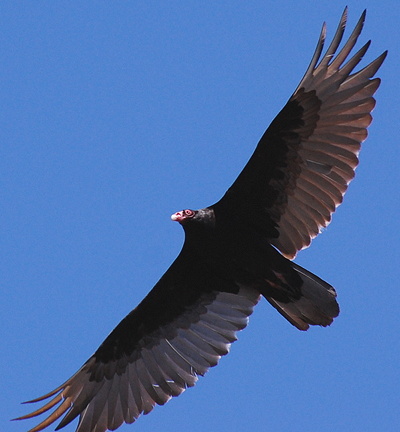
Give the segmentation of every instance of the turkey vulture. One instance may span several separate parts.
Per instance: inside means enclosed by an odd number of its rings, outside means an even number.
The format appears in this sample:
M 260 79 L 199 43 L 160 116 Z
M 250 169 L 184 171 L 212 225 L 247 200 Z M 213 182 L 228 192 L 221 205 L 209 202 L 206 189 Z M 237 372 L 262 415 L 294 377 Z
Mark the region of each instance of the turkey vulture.
M 263 135 L 247 164 L 223 197 L 215 204 L 199 210 L 182 210 L 170 217 L 181 224 L 185 233 L 184 245 L 178 257 L 142 302 L 119 323 L 97 350 L 71 378 L 51 392 L 29 402 L 36 402 L 51 398 L 43 407 L 18 419 L 34 417 L 56 407 L 55 411 L 29 432 L 40 431 L 64 415 L 56 430 L 63 427 L 79 416 L 78 432 L 100 432 L 117 429 L 123 422 L 132 423 L 142 414 L 148 414 L 156 404 L 163 405 L 173 396 L 177 396 L 190 387 L 228 352 L 237 332 L 245 327 L 254 307 L 262 296 L 298 330 L 307 330 L 310 325 L 328 326 L 339 313 L 335 290 L 331 285 L 291 261 L 330 221 L 333 213 L 342 200 L 356 169 L 361 142 L 365 140 L 375 102 L 373 96 L 380 83 L 379 77 L 372 79 L 384 60 L 386 52 L 359 71 L 353 72 L 368 49 L 370 41 L 350 57 L 366 18 L 364 11 L 346 43 L 337 53 L 345 28 L 348 13 L 345 9 L 333 40 L 321 58 L 326 32 L 325 23 L 311 62 L 297 89 Z

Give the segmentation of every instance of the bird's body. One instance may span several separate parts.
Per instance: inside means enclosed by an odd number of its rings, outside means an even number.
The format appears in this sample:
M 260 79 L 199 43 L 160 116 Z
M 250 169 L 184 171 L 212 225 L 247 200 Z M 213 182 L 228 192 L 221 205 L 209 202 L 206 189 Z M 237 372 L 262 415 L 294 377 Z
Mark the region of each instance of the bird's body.
M 244 228 L 228 229 L 227 224 L 218 224 L 213 209 L 207 208 L 193 213 L 197 219 L 183 224 L 185 231 L 185 243 L 179 256 L 144 300 L 119 325 L 104 342 L 95 353 L 96 360 L 103 362 L 118 359 L 133 352 L 140 344 L 142 338 L 158 331 L 160 327 L 170 325 L 175 317 L 183 315 L 186 310 L 192 311 L 203 296 L 210 299 L 218 292 L 237 294 L 242 289 L 257 289 L 258 293 L 277 300 L 289 302 L 301 297 L 302 280 L 293 268 L 293 263 L 285 258 L 253 230 Z M 332 301 L 336 307 L 335 295 L 331 295 Z M 252 252 L 251 256 L 247 250 L 250 245 Z
M 185 240 L 182 251 L 160 280 L 138 306 L 121 321 L 78 372 L 55 390 L 30 402 L 36 402 L 53 397 L 46 405 L 21 419 L 36 416 L 60 404 L 52 414 L 29 432 L 40 431 L 64 415 L 57 429 L 61 428 L 79 416 L 78 432 L 103 432 L 116 429 L 124 422 L 132 424 L 141 414 L 150 412 L 156 404 L 161 405 L 190 387 L 228 352 L 237 332 L 245 327 L 255 306 L 262 296 L 299 330 L 307 330 L 310 325 L 329 326 L 339 312 L 335 289 L 324 281 L 291 261 L 300 249 L 308 247 L 314 237 L 330 223 L 332 214 L 341 202 L 357 166 L 361 142 L 365 140 L 375 102 L 373 95 L 381 81 L 373 77 L 385 58 L 384 53 L 358 72 L 352 72 L 368 49 L 369 42 L 349 58 L 363 26 L 365 11 L 341 51 L 336 52 L 343 36 L 346 20 L 345 10 L 332 42 L 320 60 L 325 38 L 324 26 L 312 61 L 297 89 L 263 135 L 248 163 L 220 201 L 204 209 L 179 211 L 171 217 L 185 228 Z

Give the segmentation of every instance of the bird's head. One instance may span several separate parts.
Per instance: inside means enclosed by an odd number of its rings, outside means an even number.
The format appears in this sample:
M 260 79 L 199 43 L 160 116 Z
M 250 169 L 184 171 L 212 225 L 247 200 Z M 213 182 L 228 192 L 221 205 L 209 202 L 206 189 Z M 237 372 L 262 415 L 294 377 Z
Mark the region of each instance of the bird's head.
M 186 209 L 175 213 L 171 215 L 171 219 L 180 223 L 184 228 L 190 226 L 204 226 L 212 227 L 215 225 L 214 212 L 211 208 L 203 208 L 205 209 L 196 210 Z M 192 221 L 194 223 L 188 223 Z
M 171 220 L 179 222 L 180 224 L 184 224 L 185 223 L 189 220 L 195 217 L 195 216 L 197 212 L 193 210 L 188 209 L 184 209 L 186 210 L 179 211 L 171 215 Z

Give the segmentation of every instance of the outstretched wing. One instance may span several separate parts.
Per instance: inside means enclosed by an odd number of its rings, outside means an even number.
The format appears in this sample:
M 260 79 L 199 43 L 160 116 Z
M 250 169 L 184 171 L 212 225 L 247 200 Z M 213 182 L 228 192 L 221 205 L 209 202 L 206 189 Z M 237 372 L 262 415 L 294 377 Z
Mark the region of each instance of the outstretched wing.
M 347 18 L 347 7 L 332 41 L 319 63 L 326 35 L 326 29 L 324 24 L 313 58 L 304 76 L 295 92 L 264 134 L 251 158 L 239 176 L 221 200 L 212 207 L 218 213 L 233 216 L 239 222 L 255 225 L 287 258 L 293 259 L 298 251 L 310 245 L 311 241 L 331 220 L 332 213 L 341 202 L 350 182 L 354 178 L 361 143 L 367 138 L 367 128 L 372 121 L 371 112 L 375 105 L 373 95 L 381 83 L 378 78 L 371 79 L 379 68 L 386 56 L 386 52 L 358 72 L 352 72 L 368 49 L 370 42 L 366 43 L 359 51 L 349 58 L 351 52 L 361 32 L 365 18 L 365 10 L 352 33 L 340 52 L 336 53 L 344 32 Z
M 204 375 L 210 367 L 215 366 L 221 357 L 229 352 L 230 344 L 236 340 L 236 332 L 247 326 L 248 318 L 259 299 L 260 294 L 254 290 L 236 285 L 209 275 L 183 250 L 177 259 L 149 294 L 111 333 L 91 358 L 70 379 L 50 393 L 28 402 L 36 402 L 52 398 L 46 405 L 20 419 L 30 418 L 51 410 L 54 406 L 59 405 L 52 414 L 28 432 L 38 432 L 65 415 L 57 429 L 63 427 L 79 416 L 78 432 L 102 432 L 117 429 L 123 422 L 132 423 L 142 414 L 148 414 L 156 404 L 163 405 L 173 396 L 179 395 L 188 387 L 194 386 L 199 375 Z

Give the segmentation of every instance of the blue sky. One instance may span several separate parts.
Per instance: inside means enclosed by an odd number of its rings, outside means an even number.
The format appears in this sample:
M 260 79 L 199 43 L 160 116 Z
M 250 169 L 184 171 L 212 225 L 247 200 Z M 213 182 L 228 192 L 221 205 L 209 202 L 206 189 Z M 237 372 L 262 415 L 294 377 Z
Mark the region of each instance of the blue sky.
M 0 316 L 2 378 L 0 431 L 22 432 L 35 424 L 31 421 L 10 423 L 8 419 L 26 413 L 28 408 L 18 403 L 48 392 L 72 375 L 99 345 L 108 333 L 148 292 L 178 254 L 184 237 L 180 225 L 170 222 L 170 214 L 183 208 L 201 208 L 217 201 L 242 169 L 262 133 L 295 89 L 311 58 L 323 20 L 327 21 L 330 40 L 346 2 L 325 1 L 237 1 L 199 2 L 190 1 L 0 2 L 0 99 L 2 104 L 0 133 L 1 279 L 2 311 Z M 396 431 L 399 423 L 399 322 L 397 309 L 399 294 L 399 237 L 397 218 L 400 211 L 399 188 L 399 30 L 400 10 L 399 1 L 347 0 L 351 28 L 365 7 L 369 10 L 361 41 L 373 40 L 367 62 L 389 48 L 389 56 L 378 75 L 384 80 L 377 94 L 377 106 L 356 178 L 328 229 L 296 261 L 336 287 L 342 312 L 330 328 L 298 332 L 263 300 L 227 356 L 189 391 L 118 431 L 288 431 Z M 64 432 L 75 431 L 71 424 Z

